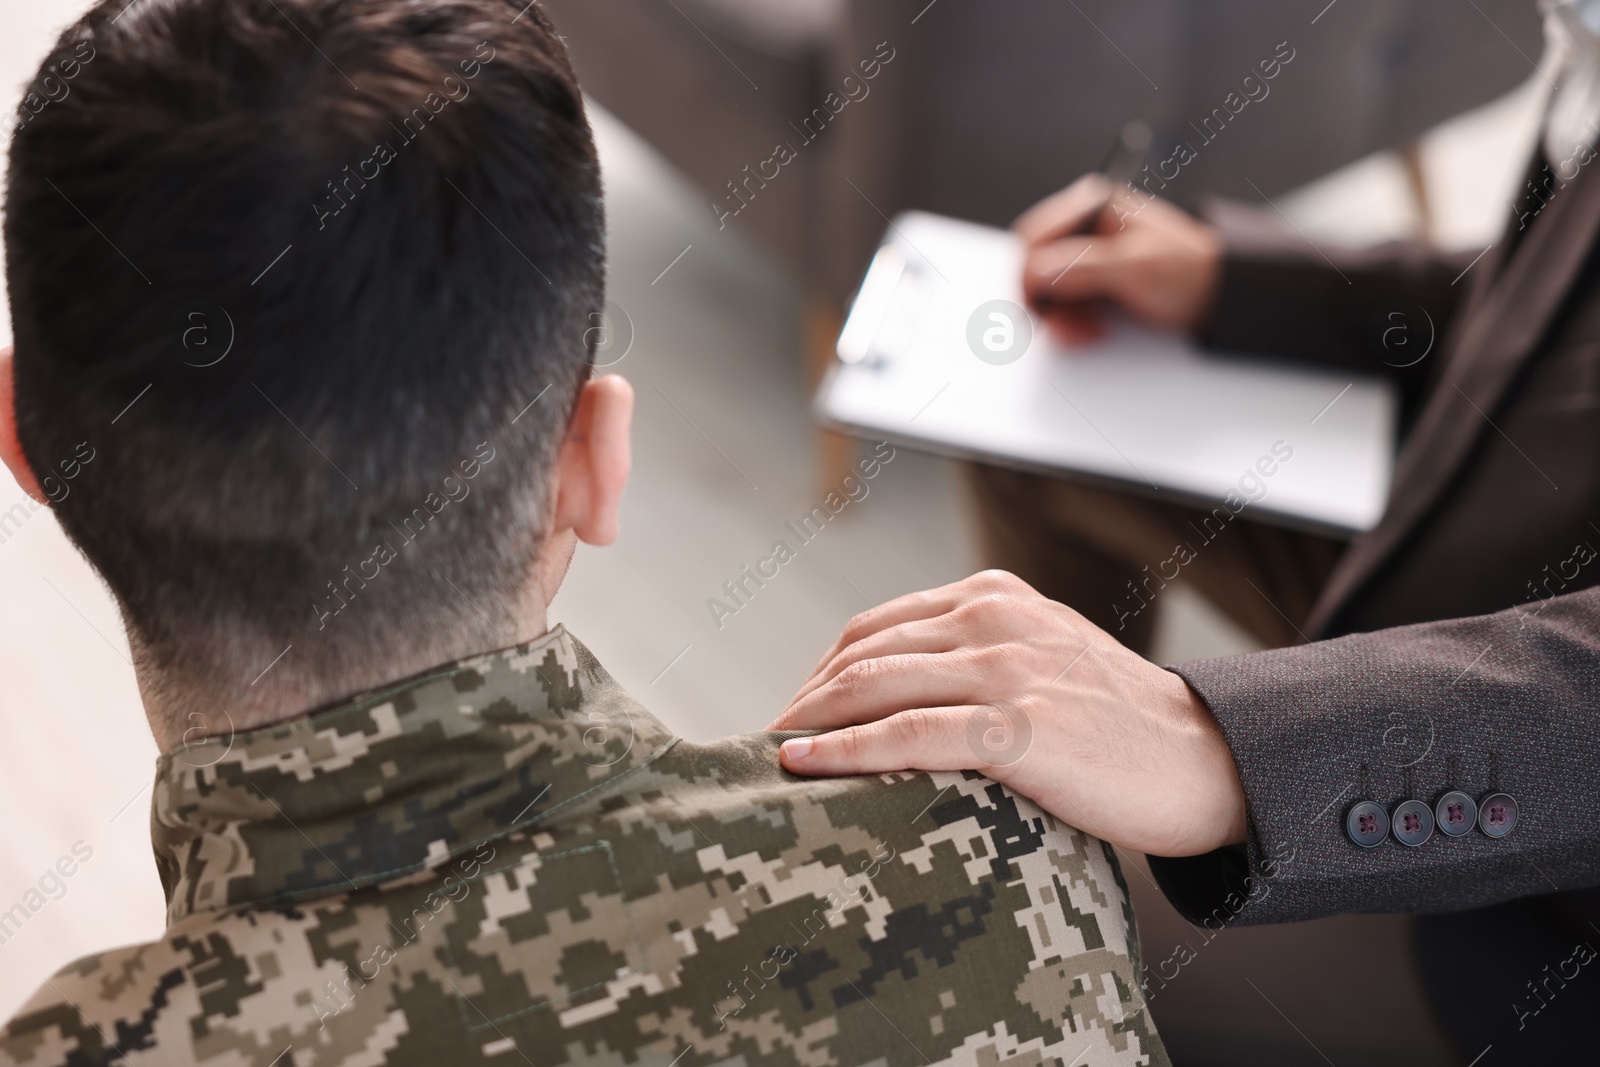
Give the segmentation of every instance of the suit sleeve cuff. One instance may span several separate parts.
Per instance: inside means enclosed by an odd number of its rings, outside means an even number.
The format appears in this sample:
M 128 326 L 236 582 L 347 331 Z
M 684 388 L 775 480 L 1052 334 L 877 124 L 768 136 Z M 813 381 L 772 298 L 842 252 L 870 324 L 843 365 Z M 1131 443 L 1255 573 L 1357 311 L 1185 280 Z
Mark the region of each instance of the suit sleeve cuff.
M 1429 912 L 1468 908 L 1600 881 L 1600 807 L 1592 764 L 1600 739 L 1592 709 L 1600 706 L 1600 589 L 1545 600 L 1539 609 L 1421 624 L 1173 667 L 1206 704 L 1222 731 L 1244 790 L 1247 820 L 1246 845 L 1192 858 L 1152 860 L 1151 867 L 1171 902 L 1191 921 L 1235 925 L 1297 921 L 1350 912 Z M 1479 824 L 1454 837 L 1439 830 L 1411 845 L 1395 829 L 1363 848 L 1345 824 L 1356 803 L 1369 800 L 1391 815 L 1403 801 L 1418 801 L 1432 808 L 1448 792 L 1463 792 L 1472 799 L 1508 794 L 1521 811 L 1510 832 L 1489 833 Z

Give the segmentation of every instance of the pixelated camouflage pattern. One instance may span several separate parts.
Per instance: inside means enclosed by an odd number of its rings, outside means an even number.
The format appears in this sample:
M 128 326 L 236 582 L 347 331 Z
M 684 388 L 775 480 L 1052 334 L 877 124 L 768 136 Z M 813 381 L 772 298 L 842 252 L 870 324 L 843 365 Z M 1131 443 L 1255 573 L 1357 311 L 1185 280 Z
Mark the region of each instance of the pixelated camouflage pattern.
M 697 745 L 678 740 L 622 691 L 583 646 L 559 628 L 539 641 L 444 668 L 308 717 L 237 737 L 224 753 L 183 749 L 161 758 L 151 819 L 169 905 L 169 929 L 161 941 L 86 957 L 57 973 L 0 1035 L 0 1063 L 44 1067 L 111 1063 L 299 1067 L 492 1064 L 817 1065 L 1050 1064 L 1068 1067 L 1169 1063 L 1144 1006 L 1127 892 L 1111 850 L 978 775 L 910 774 L 814 781 L 790 777 L 776 762 L 777 733 Z

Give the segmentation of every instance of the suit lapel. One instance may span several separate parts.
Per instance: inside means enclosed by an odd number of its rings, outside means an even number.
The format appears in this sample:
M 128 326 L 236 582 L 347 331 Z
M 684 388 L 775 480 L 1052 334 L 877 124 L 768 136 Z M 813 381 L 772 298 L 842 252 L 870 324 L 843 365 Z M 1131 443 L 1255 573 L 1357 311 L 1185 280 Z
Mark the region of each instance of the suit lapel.
M 1306 629 L 1314 634 L 1324 631 L 1435 505 L 1482 434 L 1494 432 L 1488 421 L 1520 368 L 1531 358 L 1586 260 L 1600 229 L 1600 173 L 1600 160 L 1595 160 L 1553 196 L 1502 263 L 1497 261 L 1477 280 L 1443 368 L 1426 406 L 1398 460 L 1387 510 L 1378 527 L 1355 541 L 1328 582 Z

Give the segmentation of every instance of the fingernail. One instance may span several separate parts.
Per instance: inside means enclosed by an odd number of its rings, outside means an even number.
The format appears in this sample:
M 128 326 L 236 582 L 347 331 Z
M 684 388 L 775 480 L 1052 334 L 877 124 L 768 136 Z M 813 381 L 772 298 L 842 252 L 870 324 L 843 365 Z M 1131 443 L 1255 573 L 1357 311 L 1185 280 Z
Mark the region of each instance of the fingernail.
M 783 746 L 784 754 L 788 759 L 797 761 L 806 758 L 811 752 L 813 748 L 813 740 L 809 738 L 796 738 L 784 742 Z

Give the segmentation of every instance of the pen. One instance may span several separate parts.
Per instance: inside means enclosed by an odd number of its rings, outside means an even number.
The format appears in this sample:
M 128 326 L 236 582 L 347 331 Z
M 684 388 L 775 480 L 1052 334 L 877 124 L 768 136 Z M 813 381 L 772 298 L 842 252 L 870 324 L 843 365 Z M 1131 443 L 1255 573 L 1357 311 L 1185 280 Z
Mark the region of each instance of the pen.
M 1108 152 L 1100 171 L 1106 179 L 1106 190 L 1101 202 L 1085 215 L 1082 223 L 1074 230 L 1061 236 L 1085 236 L 1093 233 L 1104 211 L 1108 207 L 1117 188 L 1130 180 L 1142 166 L 1153 136 L 1151 126 L 1141 118 L 1126 122 Z

